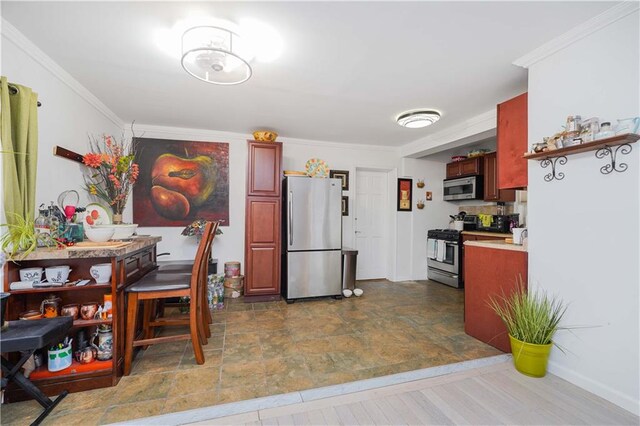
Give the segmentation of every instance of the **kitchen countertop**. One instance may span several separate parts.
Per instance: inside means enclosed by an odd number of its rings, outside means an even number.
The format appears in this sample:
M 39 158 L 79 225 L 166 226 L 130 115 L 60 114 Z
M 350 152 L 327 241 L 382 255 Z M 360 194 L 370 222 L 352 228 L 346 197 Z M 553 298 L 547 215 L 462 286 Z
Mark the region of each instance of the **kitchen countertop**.
M 477 231 L 462 231 L 463 236 L 464 235 L 471 235 L 484 236 L 501 237 L 508 238 L 512 238 L 513 235 L 510 233 L 497 233 L 493 232 Z
M 21 261 L 38 260 L 64 259 L 85 258 L 114 257 L 121 257 L 136 251 L 153 245 L 159 242 L 162 238 L 158 236 L 140 236 L 135 238 L 127 245 L 115 248 L 102 247 L 101 248 L 76 250 L 70 249 L 40 248 L 29 254 L 25 259 L 21 259 Z
M 521 252 L 527 252 L 527 247 L 523 245 L 517 245 L 498 240 L 488 241 L 466 241 L 464 246 L 470 246 L 488 248 L 506 250 L 516 251 Z

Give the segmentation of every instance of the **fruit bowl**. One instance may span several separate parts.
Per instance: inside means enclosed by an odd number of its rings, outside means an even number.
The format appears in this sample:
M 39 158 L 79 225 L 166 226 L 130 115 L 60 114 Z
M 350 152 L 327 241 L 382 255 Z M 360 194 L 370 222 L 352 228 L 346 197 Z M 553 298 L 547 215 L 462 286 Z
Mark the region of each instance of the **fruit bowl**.
M 84 228 L 84 230 L 86 235 L 89 240 L 93 242 L 105 242 L 112 238 L 114 234 L 115 230 L 113 227 L 109 226 L 95 227 L 88 226 Z
M 136 230 L 138 226 L 137 224 L 113 224 L 109 225 L 97 225 L 93 228 L 102 229 L 112 229 L 114 232 L 110 238 L 115 240 L 124 239 L 131 237 Z
M 278 135 L 276 132 L 268 131 L 264 130 L 262 131 L 257 131 L 253 132 L 254 139 L 257 141 L 266 142 L 274 142 L 276 139 Z

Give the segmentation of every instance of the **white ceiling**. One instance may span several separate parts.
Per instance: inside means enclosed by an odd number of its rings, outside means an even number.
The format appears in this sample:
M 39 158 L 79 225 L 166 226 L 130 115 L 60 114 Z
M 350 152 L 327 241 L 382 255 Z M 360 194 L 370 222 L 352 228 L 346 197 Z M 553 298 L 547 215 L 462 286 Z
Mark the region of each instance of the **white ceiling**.
M 276 130 L 283 137 L 367 144 L 400 146 L 461 122 L 493 108 L 496 104 L 526 90 L 526 71 L 510 64 L 517 58 L 616 4 L 609 2 L 237 2 L 2 2 L 1 15 L 43 50 L 126 122 L 218 130 L 245 133 L 264 127 Z M 158 29 L 167 28 L 194 12 L 236 22 L 244 18 L 254 18 L 274 26 L 285 41 L 283 55 L 274 63 L 253 63 L 254 76 L 242 85 L 224 87 L 201 82 L 183 72 L 180 63 L 157 48 L 153 36 Z M 396 125 L 393 118 L 406 109 L 435 108 L 443 112 L 441 121 L 426 129 L 404 129 Z

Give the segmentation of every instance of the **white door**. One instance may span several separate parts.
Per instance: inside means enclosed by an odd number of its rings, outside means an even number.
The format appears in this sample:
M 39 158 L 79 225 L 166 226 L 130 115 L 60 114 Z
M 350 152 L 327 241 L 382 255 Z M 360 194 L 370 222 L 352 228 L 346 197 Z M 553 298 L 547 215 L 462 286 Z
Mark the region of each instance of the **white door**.
M 383 278 L 387 277 L 388 247 L 388 219 L 387 172 L 369 171 L 356 170 L 355 229 L 355 244 L 358 251 L 357 264 L 357 279 L 372 279 Z

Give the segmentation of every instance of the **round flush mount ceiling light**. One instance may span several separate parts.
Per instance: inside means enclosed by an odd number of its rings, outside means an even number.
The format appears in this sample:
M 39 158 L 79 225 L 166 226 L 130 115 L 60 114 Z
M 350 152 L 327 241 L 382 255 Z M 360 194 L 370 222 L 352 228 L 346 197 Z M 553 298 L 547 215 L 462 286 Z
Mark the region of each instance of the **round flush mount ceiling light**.
M 185 31 L 182 37 L 182 56 L 181 63 L 186 72 L 205 82 L 222 85 L 235 85 L 246 81 L 252 76 L 252 70 L 249 62 L 253 56 L 247 46 L 236 32 L 220 26 L 207 26 L 203 25 L 190 28 Z
M 416 111 L 411 111 L 400 114 L 397 118 L 396 121 L 398 125 L 409 128 L 422 128 L 430 125 L 434 123 L 439 120 L 441 115 L 438 111 L 432 110 L 414 110 Z

